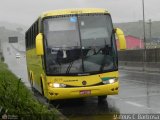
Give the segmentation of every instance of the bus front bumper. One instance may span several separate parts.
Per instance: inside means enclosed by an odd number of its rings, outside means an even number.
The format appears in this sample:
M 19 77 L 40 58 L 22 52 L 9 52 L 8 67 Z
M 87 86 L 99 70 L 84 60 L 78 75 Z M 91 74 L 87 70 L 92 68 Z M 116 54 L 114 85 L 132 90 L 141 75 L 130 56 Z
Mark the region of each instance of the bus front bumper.
M 63 99 L 78 98 L 85 97 L 94 96 L 109 95 L 114 95 L 118 94 L 119 88 L 119 81 L 111 84 L 100 85 L 98 86 L 80 87 L 66 88 L 53 88 L 49 87 L 48 89 L 47 98 L 50 100 Z

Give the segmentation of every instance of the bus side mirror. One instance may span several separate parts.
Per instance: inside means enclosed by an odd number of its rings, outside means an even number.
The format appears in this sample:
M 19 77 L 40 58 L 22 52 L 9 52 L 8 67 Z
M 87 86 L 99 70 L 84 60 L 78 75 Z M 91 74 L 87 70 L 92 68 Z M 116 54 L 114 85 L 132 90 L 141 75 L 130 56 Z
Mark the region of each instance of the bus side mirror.
M 43 37 L 42 33 L 39 33 L 36 37 L 36 54 L 39 56 L 44 55 L 43 42 Z
M 118 28 L 116 28 L 115 31 L 118 38 L 119 44 L 120 51 L 121 50 L 126 50 L 126 42 L 124 34 L 122 30 Z

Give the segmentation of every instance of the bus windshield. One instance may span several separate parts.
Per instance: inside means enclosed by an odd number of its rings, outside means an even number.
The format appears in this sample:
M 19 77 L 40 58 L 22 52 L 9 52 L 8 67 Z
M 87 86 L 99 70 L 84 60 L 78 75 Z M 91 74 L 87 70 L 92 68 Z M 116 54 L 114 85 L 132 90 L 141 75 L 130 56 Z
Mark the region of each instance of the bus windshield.
M 110 15 L 98 14 L 83 14 L 85 15 L 80 15 L 64 16 L 45 18 L 43 21 L 44 34 L 45 42 L 45 53 L 46 71 L 48 74 L 55 75 L 59 75 L 57 74 L 64 75 L 71 75 L 76 74 L 74 75 L 87 74 L 93 74 L 100 73 L 108 71 L 113 71 L 118 68 L 117 67 L 117 59 L 115 43 L 115 39 Z

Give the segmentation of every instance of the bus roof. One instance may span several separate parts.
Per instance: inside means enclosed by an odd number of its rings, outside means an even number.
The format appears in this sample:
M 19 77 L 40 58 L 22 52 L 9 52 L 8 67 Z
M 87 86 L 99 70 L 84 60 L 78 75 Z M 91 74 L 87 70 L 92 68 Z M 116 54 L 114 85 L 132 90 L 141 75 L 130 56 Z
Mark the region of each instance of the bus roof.
M 93 13 L 107 13 L 109 12 L 105 9 L 99 8 L 77 8 L 73 9 L 69 9 L 55 10 L 49 11 L 42 13 L 41 17 L 40 15 L 41 18 L 51 16 L 63 15 L 78 14 Z

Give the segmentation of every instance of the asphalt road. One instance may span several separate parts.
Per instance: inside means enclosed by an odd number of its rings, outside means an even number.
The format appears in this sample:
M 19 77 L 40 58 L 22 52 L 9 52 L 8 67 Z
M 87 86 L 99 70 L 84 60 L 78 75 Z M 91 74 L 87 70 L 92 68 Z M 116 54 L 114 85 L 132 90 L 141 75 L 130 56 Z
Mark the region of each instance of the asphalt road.
M 116 114 L 124 114 L 129 113 L 127 114 L 140 113 L 160 113 L 160 101 L 159 103 L 160 97 L 160 73 L 153 73 L 138 71 L 132 71 L 120 70 L 120 90 L 119 95 L 112 96 L 108 96 L 107 100 L 102 102 L 98 102 L 97 97 L 94 97 L 83 99 L 66 100 L 58 101 L 51 102 L 56 108 L 70 119 L 73 120 L 106 120 L 113 119 L 115 113 Z M 8 44 L 4 44 L 3 47 L 4 54 L 5 58 L 5 62 L 7 63 L 9 67 L 12 71 L 14 73 L 19 77 L 23 79 L 21 80 L 29 87 L 30 87 L 27 76 L 26 61 L 25 54 L 23 53 L 19 53 L 21 54 L 21 58 L 17 59 L 15 55 L 17 53 L 15 49 L 14 49 Z
M 12 45 L 8 43 L 3 43 L 2 50 L 3 48 L 3 53 L 5 60 L 5 64 L 6 62 L 9 68 L 17 77 L 22 79 L 22 80 L 25 84 L 26 86 L 30 88 L 30 83 L 28 81 L 27 69 L 26 64 L 26 57 L 25 52 L 20 52 L 16 50 L 13 46 L 13 43 Z M 18 53 L 20 54 L 20 58 L 16 58 L 16 54 Z M 14 43 L 17 48 L 17 50 L 19 46 Z
M 113 119 L 114 115 L 117 114 L 135 114 L 139 113 L 143 114 L 159 113 L 160 115 L 160 101 L 159 103 L 160 97 L 160 74 L 156 73 L 151 73 L 135 71 L 130 71 L 120 70 L 120 90 L 119 95 L 112 96 L 108 96 L 108 98 L 103 102 L 99 103 L 96 97 L 78 100 L 70 100 L 58 102 L 54 105 L 64 114 L 69 118 L 72 120 L 104 120 Z

